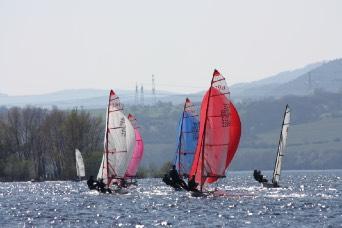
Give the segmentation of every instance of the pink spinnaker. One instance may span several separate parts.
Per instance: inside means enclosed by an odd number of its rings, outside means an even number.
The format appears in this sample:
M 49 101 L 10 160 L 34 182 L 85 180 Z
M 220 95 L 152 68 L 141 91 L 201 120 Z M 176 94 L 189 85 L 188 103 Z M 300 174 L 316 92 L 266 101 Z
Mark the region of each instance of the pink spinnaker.
M 125 176 L 126 178 L 135 177 L 141 161 L 143 156 L 144 148 L 144 144 L 140 133 L 137 126 L 135 117 L 129 113 L 128 118 L 131 121 L 134 128 L 136 141 L 133 153 L 132 158 L 127 169 Z

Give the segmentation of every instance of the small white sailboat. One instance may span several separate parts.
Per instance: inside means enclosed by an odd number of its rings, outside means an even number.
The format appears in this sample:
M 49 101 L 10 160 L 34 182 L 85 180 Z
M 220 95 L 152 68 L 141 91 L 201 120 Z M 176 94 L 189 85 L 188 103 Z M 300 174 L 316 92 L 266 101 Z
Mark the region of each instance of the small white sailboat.
M 76 170 L 78 179 L 81 180 L 85 177 L 85 168 L 83 159 L 80 151 L 78 150 L 80 149 L 75 149 L 76 165 Z
M 134 147 L 136 142 L 134 129 L 130 121 L 123 113 L 123 107 L 118 97 L 112 89 L 110 92 L 107 110 L 106 123 L 104 145 L 104 151 L 99 171 L 97 177 L 98 180 L 102 179 L 107 188 L 110 188 L 113 182 L 119 182 L 124 179 L 126 171 L 131 160 L 134 151 Z
M 273 173 L 272 180 L 273 181 L 269 182 L 262 176 L 260 171 L 254 170 L 254 177 L 257 181 L 261 182 L 264 187 L 272 188 L 277 187 L 279 187 L 280 176 L 281 174 L 282 160 L 285 152 L 287 140 L 288 133 L 288 129 L 290 124 L 290 109 L 289 105 L 286 105 L 280 135 L 278 146 L 277 154 Z

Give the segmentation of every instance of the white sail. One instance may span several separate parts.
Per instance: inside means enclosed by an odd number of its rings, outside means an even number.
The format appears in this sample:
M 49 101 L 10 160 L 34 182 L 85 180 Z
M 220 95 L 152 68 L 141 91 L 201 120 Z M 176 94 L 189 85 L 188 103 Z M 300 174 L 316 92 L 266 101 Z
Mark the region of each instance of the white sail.
M 288 105 L 287 104 L 285 111 L 284 116 L 281 133 L 280 136 L 278 148 L 276 160 L 273 174 L 272 183 L 274 184 L 278 184 L 279 182 L 281 172 L 282 158 L 283 158 L 286 146 L 287 138 L 288 134 L 288 130 L 290 123 L 290 109 Z
M 223 94 L 227 97 L 228 100 L 230 100 L 230 93 L 229 88 L 227 84 L 225 79 L 218 70 L 215 69 L 213 75 L 212 83 L 212 87 L 216 88 L 217 89 Z
M 108 185 L 111 179 L 116 178 L 123 178 L 127 169 L 130 160 L 131 160 L 134 148 L 135 142 L 135 134 L 134 129 L 131 123 L 127 118 L 122 111 L 122 107 L 118 97 L 117 97 L 113 91 L 111 91 L 109 102 L 109 106 L 107 110 L 106 131 L 104 142 L 104 152 L 100 169 L 97 178 L 99 179 L 103 177 L 104 183 Z
M 83 159 L 81 154 L 79 150 L 77 149 L 75 149 L 76 162 L 76 166 L 77 176 L 80 177 L 84 177 L 85 175 L 85 169 Z

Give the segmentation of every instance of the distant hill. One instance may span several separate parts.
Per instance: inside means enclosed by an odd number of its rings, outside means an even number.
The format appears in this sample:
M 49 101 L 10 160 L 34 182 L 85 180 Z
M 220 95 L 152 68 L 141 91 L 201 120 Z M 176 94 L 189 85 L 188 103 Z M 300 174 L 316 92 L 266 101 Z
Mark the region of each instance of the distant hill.
M 300 96 L 313 94 L 314 90 L 320 90 L 330 92 L 337 92 L 342 91 L 342 58 L 327 62 L 321 62 L 308 65 L 302 68 L 291 71 L 286 71 L 266 78 L 261 80 L 248 83 L 237 84 L 230 87 L 232 99 L 236 102 L 247 100 L 258 100 L 271 97 L 278 98 L 289 95 L 298 95 Z M 81 107 L 89 109 L 96 109 L 106 106 L 108 90 L 90 89 L 76 89 L 74 90 L 64 90 L 52 93 L 39 95 L 23 96 L 12 96 L 0 95 L 0 106 L 22 106 L 31 105 L 48 108 L 56 106 L 62 109 L 69 109 L 75 107 Z M 167 102 L 171 102 L 174 104 L 182 104 L 187 96 L 194 102 L 201 102 L 204 91 L 190 94 L 182 94 L 165 91 L 161 91 L 157 90 L 156 95 L 156 101 Z M 127 105 L 131 105 L 137 102 L 142 104 L 140 93 L 137 98 L 134 90 L 116 90 L 122 102 Z M 144 98 L 144 104 L 150 105 L 155 103 L 155 99 L 150 91 L 145 91 Z
M 104 107 L 106 106 L 108 97 L 108 92 L 110 92 L 106 90 L 92 89 L 75 89 L 73 90 L 63 90 L 51 93 L 39 95 L 15 96 L 0 96 L 0 106 L 5 106 L 10 107 L 17 106 L 22 107 L 27 105 L 31 105 L 46 108 L 50 108 L 56 106 L 62 109 L 68 109 L 76 107 L 82 107 L 90 109 L 94 109 Z M 135 104 L 135 91 L 129 90 L 115 90 L 124 104 Z M 158 91 L 157 99 L 162 100 L 166 97 L 172 96 L 174 93 L 166 91 Z M 145 93 L 144 98 L 144 104 L 152 104 L 154 99 L 150 93 Z M 171 98 L 165 100 L 168 101 L 173 98 Z M 139 103 L 140 101 L 140 97 L 138 97 Z
M 316 89 L 331 92 L 335 92 L 342 91 L 342 59 L 338 59 L 332 61 L 312 64 L 300 69 L 281 73 L 259 81 L 248 83 L 233 85 L 231 88 L 233 98 L 241 100 L 246 99 L 261 99 L 269 97 L 280 97 L 288 95 L 308 95 L 313 93 Z

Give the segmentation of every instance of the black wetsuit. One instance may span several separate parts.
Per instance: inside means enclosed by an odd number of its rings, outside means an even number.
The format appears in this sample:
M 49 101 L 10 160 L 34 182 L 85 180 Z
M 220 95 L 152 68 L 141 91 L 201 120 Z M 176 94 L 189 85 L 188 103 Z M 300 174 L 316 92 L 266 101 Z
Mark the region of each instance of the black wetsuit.
M 171 185 L 171 180 L 169 175 L 167 174 L 165 174 L 162 180 L 163 180 L 163 182 L 167 185 Z
M 268 180 L 262 175 L 260 170 L 254 170 L 253 177 L 254 175 L 255 180 L 256 180 L 261 183 L 266 182 L 268 182 Z
M 106 187 L 103 181 L 104 180 L 100 180 L 98 183 L 98 191 L 102 193 L 106 193 L 109 192 L 107 193 L 112 193 L 111 189 L 107 188 Z
M 192 179 L 188 181 L 188 187 L 189 191 L 199 191 L 197 189 L 198 183 L 195 182 L 195 177 L 192 178 Z
M 97 181 L 96 181 L 91 177 L 87 180 L 87 184 L 90 190 L 92 190 L 96 189 L 98 184 Z
M 171 169 L 169 173 L 169 175 L 171 178 L 171 185 L 176 188 L 178 187 L 179 188 L 183 188 L 187 190 L 188 190 L 188 187 L 184 181 L 180 178 L 178 173 L 176 169 Z

